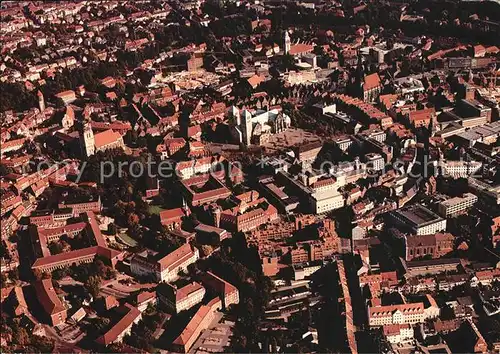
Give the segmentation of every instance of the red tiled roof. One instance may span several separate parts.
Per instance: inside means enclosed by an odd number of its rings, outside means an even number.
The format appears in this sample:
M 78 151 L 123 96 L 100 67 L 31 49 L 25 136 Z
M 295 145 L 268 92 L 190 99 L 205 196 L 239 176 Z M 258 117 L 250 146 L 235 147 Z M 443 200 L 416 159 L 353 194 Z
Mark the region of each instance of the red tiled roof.
M 216 291 L 220 293 L 225 297 L 230 294 L 238 290 L 237 289 L 237 288 L 228 282 L 209 271 L 207 271 L 205 276 L 203 276 L 202 280 L 207 286 L 212 288 Z
M 112 295 L 107 295 L 102 298 L 106 310 L 108 310 L 114 307 L 119 306 L 119 303 L 117 299 Z
M 486 48 L 482 45 L 478 45 L 474 46 L 474 54 L 476 55 L 480 55 L 482 53 L 484 54 L 486 52 Z
M 256 88 L 261 82 L 265 81 L 265 78 L 263 76 L 257 75 L 253 75 L 253 76 L 247 79 L 248 84 L 253 88 Z
M 95 216 L 94 212 L 90 211 L 86 212 L 84 217 L 88 224 L 87 232 L 91 232 L 89 233 L 93 234 L 88 236 L 93 236 L 95 240 L 97 245 L 102 247 L 106 247 L 106 243 L 99 227 L 95 218 Z
M 174 287 L 169 284 L 165 284 L 166 288 L 167 296 L 171 296 L 175 295 L 175 300 L 176 303 L 181 301 L 186 298 L 191 294 L 204 288 L 202 285 L 196 282 L 192 282 L 178 289 L 175 289 Z
M 55 96 L 62 99 L 71 97 L 75 96 L 75 92 L 72 90 L 66 90 L 68 91 L 63 91 L 56 94 Z
M 184 244 L 178 248 L 174 251 L 170 253 L 158 261 L 162 270 L 167 269 L 174 268 L 176 264 L 177 264 L 187 258 L 192 257 L 194 251 L 193 247 L 189 244 Z
M 45 311 L 50 315 L 58 313 L 66 310 L 64 306 L 58 297 L 54 289 L 51 278 L 47 279 L 43 279 L 35 283 L 35 288 L 39 302 L 41 303 Z
M 101 132 L 94 135 L 95 147 L 98 149 L 114 143 L 123 137 L 118 133 L 111 130 L 107 130 L 102 132 Z
M 175 340 L 173 344 L 181 346 L 185 346 L 190 340 L 193 335 L 198 334 L 198 328 L 201 324 L 203 320 L 211 311 L 211 307 L 206 305 L 202 305 L 194 315 L 190 321 L 181 333 Z
M 126 313 L 112 328 L 103 335 L 96 340 L 97 343 L 102 344 L 107 346 L 115 341 L 118 337 L 120 335 L 130 326 L 135 322 L 140 315 L 141 317 L 141 312 L 135 307 L 127 303 L 123 306 L 129 310 Z
M 156 293 L 154 292 L 144 291 L 137 295 L 137 303 L 140 304 L 149 300 L 156 297 Z
M 425 120 L 430 120 L 431 118 L 435 113 L 435 109 L 433 108 L 426 108 L 428 109 L 416 110 L 418 111 L 413 111 L 408 114 L 410 122 L 413 122 Z
M 39 235 L 44 235 L 42 236 L 49 237 L 55 235 L 62 235 L 78 231 L 82 231 L 85 227 L 87 224 L 84 222 L 79 222 L 77 223 L 70 224 L 60 227 L 52 228 L 48 229 L 44 229 L 38 228 L 38 231 Z
M 301 44 L 292 45 L 290 48 L 289 53 L 291 55 L 295 55 L 308 53 L 313 51 L 314 47 L 312 45 L 303 43 L 299 43 Z
M 192 126 L 188 127 L 187 134 L 188 137 L 192 137 L 198 134 L 201 134 L 201 126 L 199 125 L 194 125 L 196 126 Z
M 180 221 L 181 218 L 186 215 L 186 214 L 182 208 L 177 208 L 173 209 L 170 209 L 161 211 L 160 213 L 160 217 L 162 224 L 167 223 L 175 222 L 176 221 Z
M 420 302 L 418 303 L 412 303 L 396 305 L 381 306 L 375 307 L 369 307 L 369 317 L 381 317 L 392 316 L 393 313 L 398 310 L 406 314 L 409 313 L 424 313 L 424 304 Z
M 364 91 L 370 90 L 379 86 L 380 86 L 381 80 L 377 72 L 372 74 L 368 75 L 365 77 L 363 87 Z
M 97 254 L 106 257 L 110 259 L 118 256 L 121 252 L 105 247 L 93 246 L 85 248 L 71 251 L 55 255 L 51 255 L 43 258 L 39 258 L 33 263 L 32 268 L 39 268 L 44 266 L 53 265 L 66 264 L 71 262 L 82 258 L 94 256 Z
M 394 335 L 399 335 L 401 329 L 407 329 L 411 327 L 409 324 L 393 324 L 391 325 L 387 325 L 383 326 L 383 331 L 385 336 Z

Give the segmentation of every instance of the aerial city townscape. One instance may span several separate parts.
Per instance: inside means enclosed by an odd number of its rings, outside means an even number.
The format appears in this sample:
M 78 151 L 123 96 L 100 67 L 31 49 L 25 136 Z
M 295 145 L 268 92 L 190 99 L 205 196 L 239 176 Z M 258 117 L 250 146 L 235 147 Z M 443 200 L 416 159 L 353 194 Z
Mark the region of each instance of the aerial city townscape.
M 71 0 L 63 1 L 1 1 L 0 27 L 1 349 L 3 353 L 387 353 L 499 353 L 500 347 L 500 1 L 422 0 Z

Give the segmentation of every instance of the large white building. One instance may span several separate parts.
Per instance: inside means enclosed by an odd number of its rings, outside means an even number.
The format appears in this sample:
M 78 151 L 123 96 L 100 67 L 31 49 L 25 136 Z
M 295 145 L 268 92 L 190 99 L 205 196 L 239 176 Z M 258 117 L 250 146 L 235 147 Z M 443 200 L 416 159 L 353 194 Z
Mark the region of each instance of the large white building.
M 244 110 L 240 111 L 237 107 L 233 106 L 230 110 L 230 115 L 232 119 L 232 124 L 231 129 L 233 137 L 237 142 L 247 145 L 254 143 L 262 143 L 266 141 L 270 134 L 274 134 L 282 132 L 289 128 L 291 124 L 291 118 L 287 115 L 277 109 L 273 109 L 269 111 L 258 110 L 253 114 L 248 110 Z
M 466 161 L 444 160 L 440 160 L 439 163 L 440 173 L 445 176 L 455 178 L 466 178 L 477 173 L 482 167 L 482 163 L 478 161 Z
M 385 160 L 383 156 L 379 154 L 375 153 L 369 153 L 365 155 L 367 168 L 372 170 L 379 171 L 384 169 L 385 165 Z
M 434 213 L 420 204 L 416 204 L 402 208 L 391 213 L 392 216 L 395 223 L 409 229 L 409 231 L 418 235 L 429 235 L 434 234 L 440 231 L 446 230 L 446 219 L 441 218 L 440 216 Z
M 335 190 L 328 190 L 326 191 L 313 193 L 310 197 L 310 202 L 312 209 L 314 213 L 319 214 L 325 213 L 333 210 L 341 208 L 344 206 L 345 202 L 344 198 L 342 194 Z
M 421 323 L 425 321 L 424 306 L 423 302 L 414 303 L 395 305 L 368 307 L 369 326 L 381 326 L 397 324 L 412 324 Z
M 413 327 L 409 324 L 392 324 L 383 326 L 383 332 L 389 343 L 395 344 L 409 341 L 413 340 L 414 336 L 414 332 Z
M 477 202 L 478 198 L 477 196 L 471 193 L 466 193 L 461 197 L 456 197 L 448 199 L 439 203 L 438 208 L 439 213 L 441 216 L 446 218 L 463 212 L 470 208 Z

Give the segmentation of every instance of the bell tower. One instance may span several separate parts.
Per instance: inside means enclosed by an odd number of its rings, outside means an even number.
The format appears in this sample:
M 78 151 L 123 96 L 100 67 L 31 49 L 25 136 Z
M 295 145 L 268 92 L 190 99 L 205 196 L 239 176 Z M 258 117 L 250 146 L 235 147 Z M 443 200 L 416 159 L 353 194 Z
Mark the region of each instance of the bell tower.
M 45 104 L 44 97 L 41 91 L 39 91 L 37 92 L 39 108 L 40 112 L 44 112 L 45 108 Z
M 87 121 L 83 123 L 82 136 L 81 134 L 82 145 L 83 151 L 85 155 L 85 157 L 89 157 L 95 153 L 95 144 L 94 135 L 91 126 L 90 122 Z
M 284 52 L 285 54 L 289 54 L 291 46 L 291 40 L 288 31 L 285 31 L 284 40 Z

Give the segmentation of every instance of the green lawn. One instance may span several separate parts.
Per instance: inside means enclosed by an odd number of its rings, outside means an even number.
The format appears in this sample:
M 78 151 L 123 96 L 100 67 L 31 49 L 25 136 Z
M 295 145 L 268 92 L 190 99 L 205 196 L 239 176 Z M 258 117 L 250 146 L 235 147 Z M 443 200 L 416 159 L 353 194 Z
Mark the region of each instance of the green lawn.
M 126 244 L 132 247 L 134 247 L 137 245 L 137 241 L 130 237 L 128 234 L 124 233 L 118 233 L 116 237 L 118 238 Z
M 164 210 L 165 210 L 165 209 L 159 206 L 155 205 L 151 205 L 150 207 L 149 205 L 149 211 L 152 215 L 153 214 L 159 215 L 160 212 Z

